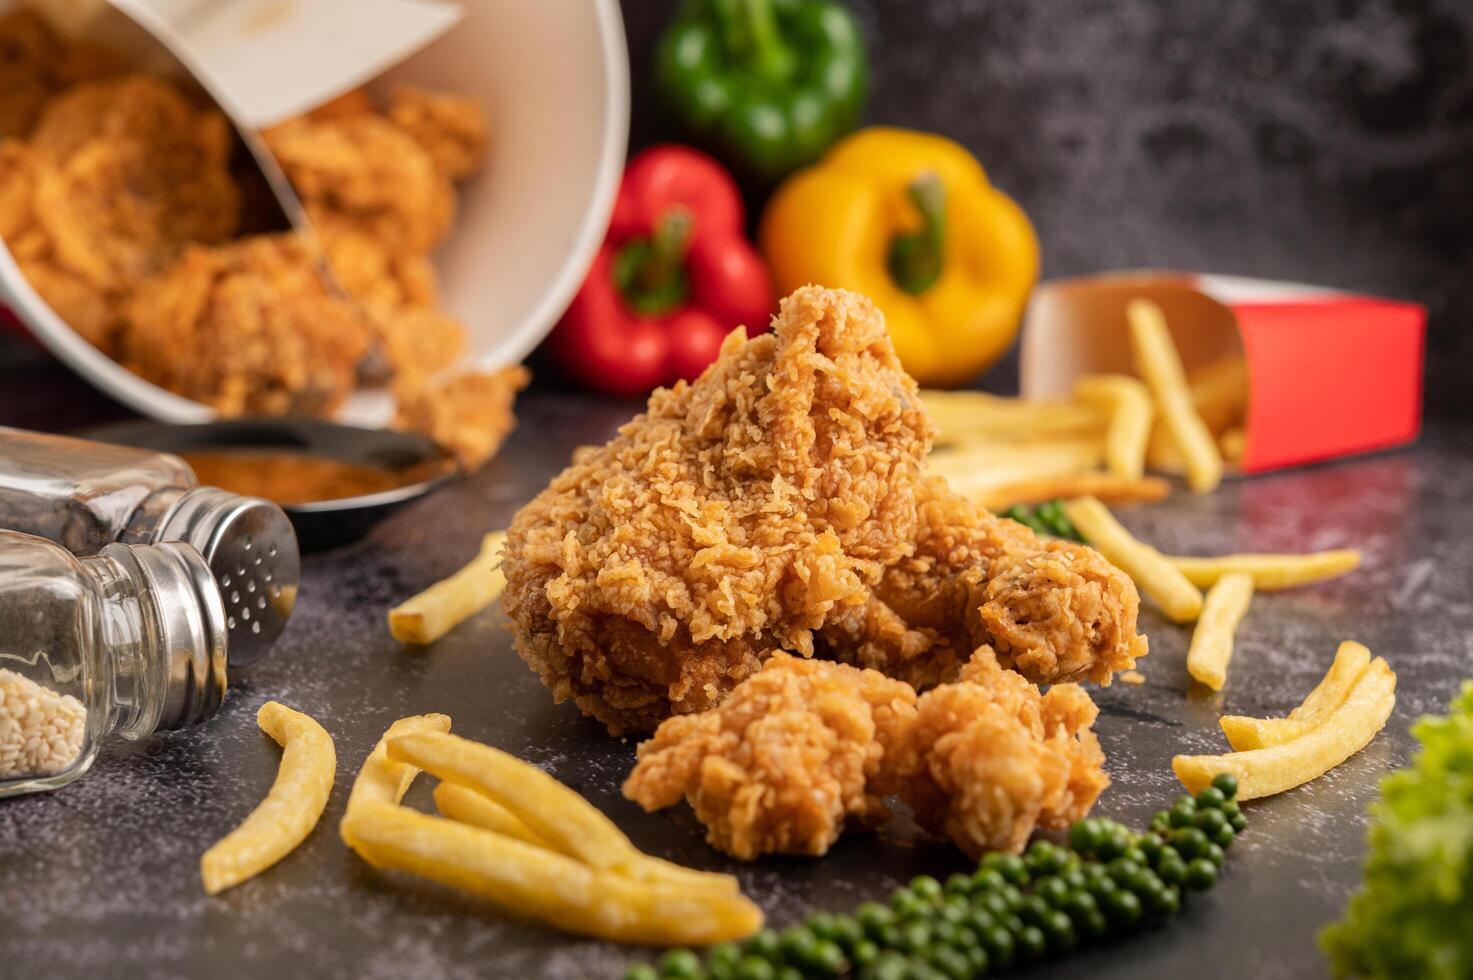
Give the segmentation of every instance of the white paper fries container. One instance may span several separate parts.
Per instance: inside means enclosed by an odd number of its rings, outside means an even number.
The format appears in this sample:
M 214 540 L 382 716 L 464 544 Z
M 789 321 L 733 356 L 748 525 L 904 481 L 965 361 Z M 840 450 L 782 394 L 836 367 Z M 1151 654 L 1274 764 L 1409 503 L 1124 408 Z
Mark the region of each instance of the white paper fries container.
M 627 55 L 617 0 L 474 0 L 463 5 L 462 21 L 415 54 L 378 76 L 371 89 L 404 81 L 466 93 L 482 99 L 489 117 L 490 142 L 485 171 L 459 187 L 459 207 L 451 234 L 435 253 L 444 309 L 464 321 L 470 337 L 462 368 L 492 368 L 522 360 L 550 330 L 577 289 L 604 234 L 624 162 L 628 134 L 629 88 Z M 175 395 L 130 373 L 82 339 L 54 314 L 24 280 L 8 251 L 0 244 L 0 301 L 45 347 L 97 387 L 142 414 L 167 422 L 199 422 L 215 416 L 210 407 Z M 376 427 L 387 422 L 392 408 L 385 392 L 370 390 L 354 394 L 335 415 L 339 421 Z M 149 29 L 187 64 L 192 55 L 156 20 Z M 199 78 L 223 106 L 236 103 L 207 78 Z M 333 57 L 334 45 L 322 45 L 320 57 Z M 0 0 L 1 11 L 14 0 Z

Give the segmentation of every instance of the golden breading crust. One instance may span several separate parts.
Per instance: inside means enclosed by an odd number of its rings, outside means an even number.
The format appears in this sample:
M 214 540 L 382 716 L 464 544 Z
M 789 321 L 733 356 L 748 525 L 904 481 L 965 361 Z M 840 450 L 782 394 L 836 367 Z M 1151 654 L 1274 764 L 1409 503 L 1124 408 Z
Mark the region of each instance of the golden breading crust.
M 267 142 L 296 190 L 314 223 L 346 222 L 399 252 L 426 253 L 448 233 L 454 210 L 454 192 L 448 178 L 438 170 L 429 154 L 405 132 L 382 116 L 351 112 L 320 117 L 301 117 L 276 126 L 265 133 Z
M 949 490 L 941 478 L 923 480 L 917 489 L 918 518 L 913 551 L 889 567 L 865 604 L 836 613 L 820 633 L 820 652 L 845 662 L 878 669 L 923 689 L 953 679 L 974 648 L 991 644 L 1001 662 L 1038 684 L 1087 679 L 1107 685 L 1114 672 L 1130 668 L 1147 650 L 1146 638 L 1135 633 L 1139 599 L 1133 582 L 1089 548 L 1062 541 L 1044 542 L 1018 523 L 994 515 Z
M 880 823 L 889 814 L 883 799 L 897 789 L 886 762 L 915 714 L 916 694 L 910 686 L 872 671 L 776 653 L 755 674 L 743 681 L 719 707 L 698 714 L 669 717 L 638 750 L 639 761 L 623 786 L 624 795 L 650 811 L 674 805 L 684 796 L 707 829 L 710 844 L 729 855 L 748 860 L 769 853 L 820 855 L 826 852 L 850 820 L 866 825 Z
M 490 373 L 468 373 L 422 387 L 397 384 L 398 410 L 393 424 L 397 428 L 421 432 L 452 453 L 465 469 L 474 469 L 493 457 L 515 426 L 513 407 L 516 395 L 530 380 L 530 373 L 520 365 L 512 365 Z M 423 316 L 434 319 L 438 314 L 427 312 Z
M 772 334 L 749 340 L 737 332 L 726 340 L 719 359 L 694 382 L 654 392 L 646 412 L 625 425 L 609 444 L 583 454 L 512 520 L 504 566 L 508 582 L 504 604 L 515 625 L 518 650 L 560 700 L 571 698 L 615 732 L 651 730 L 667 716 L 711 708 L 776 649 L 812 653 L 812 634 L 836 611 L 863 600 L 883 569 L 906 553 L 916 525 L 914 484 L 933 435 L 913 382 L 900 366 L 878 310 L 864 296 L 806 286 L 784 300 Z
M 452 180 L 462 180 L 476 173 L 483 164 L 488 142 L 486 116 L 478 100 L 461 94 L 431 91 L 411 86 L 397 86 L 391 94 L 387 114 L 390 120 L 419 144 L 429 155 L 440 172 Z
M 1036 829 L 1061 829 L 1085 815 L 1110 781 L 1103 770 L 1104 755 L 1090 727 L 1098 712 L 1086 692 L 1075 684 L 1056 684 L 1045 694 L 1018 673 L 1001 668 L 990 648 L 982 647 L 961 670 L 959 681 L 936 688 L 919 698 L 915 717 L 894 755 L 903 798 L 924 828 L 946 835 L 973 857 L 990 850 L 1020 851 Z
M 357 366 L 367 348 L 371 329 L 357 307 L 328 294 L 316 272 L 317 257 L 292 235 L 255 236 L 223 247 L 191 247 L 173 266 L 138 289 L 130 305 L 121 345 L 121 362 L 144 378 L 214 407 L 223 414 L 324 414 L 340 403 L 353 388 Z

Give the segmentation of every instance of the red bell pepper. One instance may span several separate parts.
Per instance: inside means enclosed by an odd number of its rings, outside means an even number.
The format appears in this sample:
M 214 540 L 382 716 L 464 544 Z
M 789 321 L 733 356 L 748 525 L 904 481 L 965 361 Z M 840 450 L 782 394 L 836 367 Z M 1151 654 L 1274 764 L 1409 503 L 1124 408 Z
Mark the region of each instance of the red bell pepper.
M 684 146 L 664 145 L 646 149 L 629 161 L 617 196 L 608 233 L 584 283 L 549 339 L 549 352 L 560 368 L 589 387 L 616 394 L 642 394 L 657 386 L 693 379 L 716 357 L 722 340 L 732 329 L 743 325 L 752 337 L 765 330 L 775 303 L 768 269 L 746 236 L 743 206 L 733 179 L 713 158 Z

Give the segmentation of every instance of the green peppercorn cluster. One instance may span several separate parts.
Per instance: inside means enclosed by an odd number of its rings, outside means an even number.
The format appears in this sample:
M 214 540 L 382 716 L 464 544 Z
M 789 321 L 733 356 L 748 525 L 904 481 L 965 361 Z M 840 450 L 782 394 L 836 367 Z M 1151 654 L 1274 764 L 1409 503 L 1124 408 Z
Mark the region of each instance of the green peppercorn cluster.
M 1067 832 L 1067 847 L 1038 839 L 1022 855 L 986 854 L 974 874 L 955 873 L 944 882 L 922 875 L 894 893 L 889 904 L 865 902 L 851 915 L 813 914 L 802 924 L 779 932 L 764 929 L 743 943 L 712 946 L 704 961 L 690 950 L 669 950 L 656 965 L 630 966 L 624 980 L 797 980 L 808 977 L 853 977 L 859 980 L 968 980 L 996 973 L 1167 920 L 1180 911 L 1184 891 L 1203 891 L 1215 886 L 1226 849 L 1247 825 L 1236 801 L 1237 780 L 1224 773 L 1194 797 L 1185 795 L 1153 818 L 1149 831 L 1140 835 L 1113 821 L 1091 817 L 1077 822 Z
M 1085 543 L 1085 539 L 1065 513 L 1062 501 L 1055 499 L 1031 508 L 1020 504 L 1016 504 L 1004 511 L 1002 515 L 1027 526 L 1038 534 Z

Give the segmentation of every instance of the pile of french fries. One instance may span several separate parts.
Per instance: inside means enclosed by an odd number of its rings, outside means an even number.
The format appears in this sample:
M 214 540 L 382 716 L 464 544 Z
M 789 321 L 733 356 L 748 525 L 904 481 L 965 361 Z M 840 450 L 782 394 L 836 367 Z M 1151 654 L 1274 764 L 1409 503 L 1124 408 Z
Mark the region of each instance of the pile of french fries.
M 568 931 L 613 941 L 665 945 L 701 945 L 744 938 L 762 928 L 762 911 L 742 895 L 735 877 L 685 868 L 641 853 L 607 817 L 572 790 L 540 770 L 498 749 L 449 734 L 451 719 L 440 713 L 401 718 L 390 726 L 366 760 L 353 785 L 340 829 L 344 842 L 374 868 L 411 873 L 481 897 L 511 913 Z M 206 891 L 213 895 L 259 874 L 292 852 L 318 824 L 335 780 L 336 758 L 331 736 L 309 716 L 271 701 L 258 713 L 259 726 L 284 747 L 278 775 L 266 798 L 241 825 L 202 855 L 201 870 Z M 420 770 L 441 778 L 433 797 L 442 816 L 421 813 L 400 804 Z
M 1225 462 L 1241 458 L 1248 389 L 1247 368 L 1242 357 L 1226 358 L 1187 374 L 1158 305 L 1146 300 L 1135 300 L 1128 308 L 1132 349 L 1138 376 L 1115 374 L 1080 377 L 1069 399 L 1045 400 L 1006 398 L 970 391 L 924 391 L 921 396 L 940 433 L 929 463 L 931 471 L 945 476 L 953 488 L 992 510 L 1058 498 L 1092 496 L 1110 503 L 1155 502 L 1170 493 L 1170 483 L 1145 472 L 1185 473 L 1191 489 L 1205 494 L 1220 485 Z
M 1342 642 L 1330 670 L 1318 686 L 1284 719 L 1261 719 L 1224 715 L 1219 721 L 1234 751 L 1223 755 L 1175 756 L 1172 769 L 1187 789 L 1196 793 L 1220 773 L 1230 773 L 1239 780 L 1238 799 L 1247 800 L 1280 793 L 1318 777 L 1362 749 L 1384 727 L 1395 706 L 1396 677 L 1387 662 L 1357 642 Z

